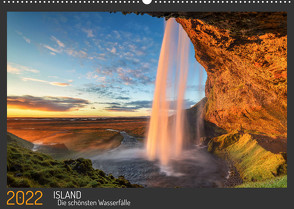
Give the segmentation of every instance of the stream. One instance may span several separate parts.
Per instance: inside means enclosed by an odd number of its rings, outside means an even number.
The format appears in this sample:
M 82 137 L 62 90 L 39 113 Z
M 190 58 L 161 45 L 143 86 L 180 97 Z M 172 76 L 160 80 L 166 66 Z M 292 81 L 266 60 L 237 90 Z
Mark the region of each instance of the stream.
M 194 188 L 205 187 L 209 188 L 214 187 L 223 187 L 228 175 L 229 170 L 227 164 L 206 151 L 206 148 L 196 146 L 188 150 L 183 151 L 181 159 L 173 159 L 167 168 L 160 165 L 158 161 L 148 161 L 145 152 L 144 144 L 138 141 L 133 137 L 123 131 L 119 133 L 123 136 L 123 139 L 120 146 L 116 148 L 95 156 L 91 158 L 94 168 L 103 170 L 103 171 L 116 177 L 123 176 L 133 184 L 139 184 L 148 187 L 175 188 L 175 187 L 186 188 Z

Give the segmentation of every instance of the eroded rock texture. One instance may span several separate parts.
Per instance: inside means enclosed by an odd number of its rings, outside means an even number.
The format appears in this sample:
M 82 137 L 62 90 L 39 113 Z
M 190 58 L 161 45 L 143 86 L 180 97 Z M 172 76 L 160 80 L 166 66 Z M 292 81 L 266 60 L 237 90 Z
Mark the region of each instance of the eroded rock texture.
M 192 13 L 184 14 L 186 18 L 179 17 L 176 19 L 182 26 L 190 38 L 195 48 L 195 57 L 200 64 L 204 67 L 207 72 L 208 78 L 206 84 L 206 96 L 208 99 L 206 105 L 205 119 L 226 130 L 243 129 L 264 133 L 276 136 L 287 137 L 287 14 L 278 12 L 280 13 Z

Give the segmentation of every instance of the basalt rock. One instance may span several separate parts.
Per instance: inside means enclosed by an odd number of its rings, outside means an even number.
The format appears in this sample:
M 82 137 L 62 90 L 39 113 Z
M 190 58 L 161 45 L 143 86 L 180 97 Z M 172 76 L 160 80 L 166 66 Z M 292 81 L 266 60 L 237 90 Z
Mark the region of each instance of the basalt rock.
M 250 130 L 257 133 L 264 133 L 275 136 L 287 137 L 287 17 L 286 13 L 280 12 L 267 13 L 259 12 L 257 13 L 238 12 L 234 13 L 196 13 L 178 14 L 174 17 L 186 15 L 185 18 L 177 17 L 177 22 L 181 24 L 191 40 L 195 49 L 195 59 L 207 70 L 207 78 L 205 92 L 207 99 L 205 107 L 205 119 L 228 131 L 236 129 L 243 129 Z M 173 13 L 166 16 L 172 17 Z

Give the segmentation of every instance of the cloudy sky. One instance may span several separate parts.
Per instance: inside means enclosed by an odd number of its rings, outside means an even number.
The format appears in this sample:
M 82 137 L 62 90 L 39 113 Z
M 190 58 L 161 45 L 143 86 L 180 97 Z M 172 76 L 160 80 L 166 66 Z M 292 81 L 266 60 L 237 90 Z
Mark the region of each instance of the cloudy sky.
M 70 12 L 58 13 L 52 12 L 48 13 L 40 12 L 8 12 L 8 62 L 7 71 L 8 87 L 7 94 L 8 116 L 13 117 L 94 117 L 117 116 L 146 116 L 150 114 L 158 61 L 164 30 L 164 20 L 148 16 L 149 15 L 138 16 L 134 14 L 124 15 L 120 13 L 85 12 L 77 13 Z M 203 86 L 207 77 L 195 59 L 193 47 L 191 43 L 189 63 L 190 69 L 186 101 L 187 107 L 194 104 L 205 96 Z

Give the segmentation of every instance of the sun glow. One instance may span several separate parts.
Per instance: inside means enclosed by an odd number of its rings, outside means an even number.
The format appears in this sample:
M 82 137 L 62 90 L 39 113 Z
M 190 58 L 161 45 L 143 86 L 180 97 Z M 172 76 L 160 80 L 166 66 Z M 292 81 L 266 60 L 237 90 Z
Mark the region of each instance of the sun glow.
M 58 112 L 56 111 L 33 110 L 26 109 L 13 106 L 7 106 L 7 117 L 132 117 L 147 116 L 149 115 L 148 111 L 128 112 L 118 112 L 102 110 L 92 109 L 77 110 L 69 111 Z

